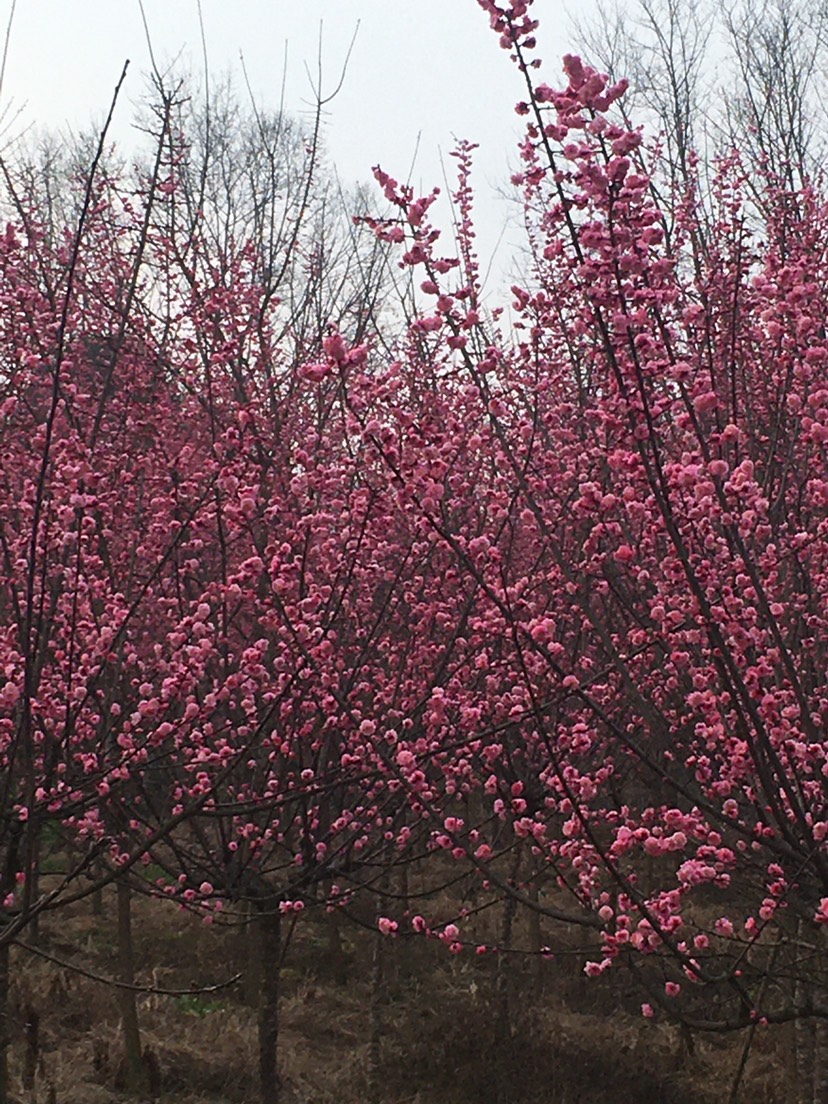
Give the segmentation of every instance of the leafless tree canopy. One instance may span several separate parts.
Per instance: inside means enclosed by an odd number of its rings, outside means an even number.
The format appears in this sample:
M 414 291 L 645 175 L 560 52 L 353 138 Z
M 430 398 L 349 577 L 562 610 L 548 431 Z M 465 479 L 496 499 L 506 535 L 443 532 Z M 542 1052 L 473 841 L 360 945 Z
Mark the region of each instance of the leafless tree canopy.
M 665 173 L 673 184 L 687 185 L 690 151 L 710 160 L 737 147 L 748 169 L 764 167 L 781 186 L 793 190 L 822 170 L 826 148 L 822 83 L 828 67 L 828 6 L 819 0 L 735 0 L 723 7 L 705 0 L 619 0 L 612 5 L 602 2 L 594 21 L 578 24 L 576 34 L 585 56 L 615 77 L 628 77 L 631 87 L 624 109 L 639 119 L 649 116 L 663 136 Z

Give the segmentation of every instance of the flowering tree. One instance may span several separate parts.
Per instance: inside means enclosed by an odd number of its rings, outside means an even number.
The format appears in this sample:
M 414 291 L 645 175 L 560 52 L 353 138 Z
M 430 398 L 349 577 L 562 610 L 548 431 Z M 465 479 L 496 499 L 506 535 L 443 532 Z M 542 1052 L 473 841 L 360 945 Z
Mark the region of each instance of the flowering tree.
M 422 272 L 422 291 L 435 305 L 413 324 L 422 345 L 409 347 L 409 373 L 440 372 L 442 400 L 452 414 L 439 482 L 430 475 L 428 453 L 408 434 L 406 471 L 377 433 L 374 446 L 409 489 L 425 522 L 481 592 L 479 665 L 492 671 L 482 694 L 468 683 L 442 703 L 475 787 L 489 798 L 489 815 L 472 823 L 453 815 L 434 834 L 497 886 L 496 844 L 514 836 L 528 840 L 536 871 L 554 871 L 559 891 L 545 897 L 552 917 L 567 896 L 600 933 L 589 975 L 627 964 L 650 991 L 644 1014 L 657 1007 L 703 1029 L 730 1029 L 827 1015 L 819 977 L 828 887 L 824 846 L 825 576 L 825 202 L 813 185 L 789 192 L 770 171 L 764 184 L 761 225 L 752 201 L 757 186 L 734 151 L 718 165 L 705 237 L 693 183 L 660 201 L 641 132 L 619 121 L 614 108 L 626 89 L 569 56 L 563 89 L 537 81 L 530 4 L 480 3 L 526 79 L 527 94 L 517 111 L 528 119 L 516 184 L 523 189 L 533 270 L 514 292 L 511 328 L 485 323 L 477 304 L 464 148 L 458 256 L 441 256 L 425 200 L 377 173 L 397 219 L 375 224 L 378 234 L 407 243 L 401 262 Z M 403 415 L 387 411 L 403 439 Z
M 352 334 L 319 328 L 303 292 L 284 305 L 279 281 L 263 267 L 263 234 L 246 225 L 217 242 L 214 223 L 188 222 L 189 180 L 173 130 L 175 99 L 165 94 L 160 103 L 155 161 L 136 186 L 102 167 L 103 138 L 71 233 L 38 223 L 10 174 L 9 182 L 22 226 L 5 237 L 6 355 L 3 396 L 5 464 L 5 862 L 3 947 L 17 942 L 34 917 L 117 880 L 123 961 L 130 962 L 129 887 L 152 890 L 219 919 L 227 902 L 252 904 L 265 942 L 260 1028 L 260 1076 L 263 1100 L 275 1100 L 279 918 L 311 904 L 346 904 L 418 853 L 422 816 L 388 766 L 461 649 L 467 583 L 446 587 L 446 557 L 390 483 L 356 414 L 395 386 L 392 372 L 367 371 L 367 348 L 357 340 L 371 321 L 377 273 L 370 265 L 357 313 L 343 300 L 335 316 Z M 121 980 L 128 1083 L 139 1090 L 145 1078 L 129 965 Z M 57 836 L 73 855 L 62 882 L 45 890 L 36 881 L 40 840 Z M 140 871 L 152 861 L 166 873 L 152 888 Z M 285 244 L 293 268 L 304 241 L 296 231 Z M 409 619 L 421 618 L 423 630 L 408 638 Z
M 194 317 L 205 360 L 189 369 L 215 443 L 198 465 L 200 480 L 213 471 L 211 510 L 182 542 L 194 601 L 179 604 L 168 638 L 172 651 L 156 662 L 157 681 L 139 707 L 152 718 L 157 738 L 176 741 L 160 790 L 152 773 L 145 774 L 138 816 L 147 834 L 147 852 L 168 874 L 160 889 L 219 920 L 225 901 L 252 905 L 266 956 L 261 974 L 260 1063 L 263 1098 L 276 1099 L 275 1047 L 280 917 L 313 904 L 347 904 L 366 881 L 369 887 L 417 841 L 407 824 L 408 805 L 387 782 L 386 760 L 393 759 L 400 725 L 409 725 L 450 658 L 456 616 L 445 617 L 451 631 L 419 635 L 405 645 L 405 622 L 440 578 L 439 554 L 406 522 L 385 477 L 365 463 L 359 434 L 339 402 L 345 377 L 357 394 L 366 353 L 331 334 L 318 361 L 296 367 L 260 341 L 267 327 L 249 333 L 255 287 L 240 273 L 223 291 L 194 297 Z M 239 355 L 250 366 L 243 379 L 245 404 L 237 403 Z M 196 794 L 200 805 L 171 833 L 162 826 L 191 808 Z M 178 665 L 180 651 L 193 653 L 196 667 Z M 169 715 L 181 701 L 187 726 Z

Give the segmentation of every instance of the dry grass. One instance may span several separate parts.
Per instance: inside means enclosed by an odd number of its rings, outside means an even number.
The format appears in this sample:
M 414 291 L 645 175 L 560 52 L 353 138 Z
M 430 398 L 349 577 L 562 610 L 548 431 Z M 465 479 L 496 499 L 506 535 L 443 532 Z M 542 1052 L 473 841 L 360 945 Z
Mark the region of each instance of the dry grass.
M 726 1104 L 743 1040 L 696 1039 L 691 1054 L 681 1032 L 667 1024 L 649 1023 L 633 1012 L 641 997 L 624 991 L 622 979 L 585 980 L 578 955 L 547 961 L 449 955 L 444 947 L 417 940 L 384 941 L 378 1104 L 628 1104 Z M 328 916 L 304 915 L 294 935 L 284 971 L 280 1062 L 286 1086 L 285 1104 L 359 1104 L 370 1098 L 368 1071 L 373 933 L 348 929 L 341 953 L 332 952 Z M 120 1053 L 118 1004 L 112 989 L 19 951 L 14 954 L 12 1073 L 18 1099 L 29 1104 L 106 1104 L 126 1099 L 118 1090 Z M 159 1098 L 172 1104 L 230 1104 L 255 1101 L 255 1015 L 237 985 L 201 999 L 141 995 L 139 1005 L 144 1044 L 152 1051 L 160 1072 Z M 239 932 L 209 928 L 157 901 L 136 901 L 135 935 L 141 980 L 170 988 L 213 984 L 244 967 L 244 945 Z M 106 901 L 104 915 L 95 918 L 86 904 L 54 921 L 42 933 L 43 948 L 95 971 L 111 973 L 115 963 L 114 902 Z M 768 1104 L 786 1099 L 784 1055 L 788 1035 L 779 1030 L 754 1047 L 740 1100 Z M 23 1026 L 29 1006 L 40 1015 L 36 1088 L 21 1089 L 25 1042 Z

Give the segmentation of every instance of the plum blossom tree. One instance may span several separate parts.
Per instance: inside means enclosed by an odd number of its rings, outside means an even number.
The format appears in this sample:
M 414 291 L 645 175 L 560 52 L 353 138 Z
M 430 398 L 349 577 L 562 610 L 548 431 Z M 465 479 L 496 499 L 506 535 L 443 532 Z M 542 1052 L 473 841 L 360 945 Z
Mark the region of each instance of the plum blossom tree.
M 508 833 L 528 840 L 537 871 L 553 871 L 559 890 L 544 897 L 553 917 L 566 896 L 601 933 L 588 975 L 627 965 L 648 989 L 647 1012 L 655 1006 L 701 1029 L 722 1031 L 827 1016 L 820 976 L 826 891 L 824 772 L 825 526 L 825 202 L 814 183 L 792 189 L 767 166 L 762 234 L 750 230 L 756 179 L 735 150 L 718 163 L 712 189 L 713 219 L 701 212 L 693 178 L 667 211 L 650 181 L 657 168 L 638 131 L 612 111 L 626 90 L 572 56 L 565 59 L 566 85 L 559 89 L 538 80 L 531 5 L 480 3 L 525 78 L 527 93 L 517 111 L 528 120 L 516 182 L 523 190 L 533 267 L 524 284 L 515 287 L 511 325 L 485 320 L 476 303 L 465 161 L 457 200 L 461 215 L 458 256 L 441 256 L 425 199 L 376 172 L 397 217 L 374 225 L 379 235 L 406 242 L 401 263 L 419 271 L 434 307 L 413 322 L 428 343 L 409 347 L 409 374 L 439 369 L 441 398 L 454 415 L 440 484 L 428 484 L 426 451 L 409 435 L 406 467 L 375 437 L 392 475 L 405 481 L 431 531 L 454 555 L 455 569 L 476 582 L 487 639 L 478 662 L 503 674 L 453 692 L 442 705 L 488 813 L 471 824 L 453 815 L 440 831 L 453 853 L 529 904 L 526 894 L 499 883 L 492 855 Z M 466 458 L 476 458 L 474 483 L 462 486 Z
M 183 604 L 171 635 L 172 647 L 197 648 L 197 675 L 187 668 L 176 684 L 176 666 L 158 657 L 162 693 L 142 705 L 157 721 L 182 693 L 192 727 L 165 771 L 165 785 L 153 795 L 154 777 L 147 775 L 138 816 L 153 844 L 148 853 L 167 874 L 161 889 L 220 920 L 224 902 L 251 904 L 267 958 L 260 973 L 260 1069 L 263 1100 L 278 1098 L 275 1058 L 281 916 L 294 917 L 309 904 L 346 904 L 412 850 L 417 837 L 407 825 L 408 806 L 386 781 L 386 761 L 394 757 L 399 729 L 410 725 L 449 661 L 457 617 L 447 615 L 444 645 L 437 634 L 418 636 L 404 646 L 406 620 L 440 579 L 439 554 L 407 523 L 383 472 L 366 465 L 359 435 L 339 401 L 345 377 L 357 393 L 366 353 L 334 334 L 324 341 L 323 359 L 300 367 L 279 360 L 276 348 L 258 345 L 267 328 L 257 327 L 252 341 L 231 328 L 248 326 L 255 309 L 250 284 L 240 277 L 197 308 L 198 329 L 209 353 L 201 393 L 220 459 L 202 458 L 216 468 L 213 506 L 198 535 L 198 557 L 188 564 L 198 605 Z M 187 807 L 195 792 L 207 798 L 174 832 L 160 833 L 165 820 Z M 248 368 L 243 408 L 233 398 L 238 384 L 236 358 L 242 348 Z M 155 730 L 169 736 L 170 719 Z
M 175 96 L 160 97 L 154 162 L 135 183 L 104 166 L 102 138 L 72 233 L 39 224 L 11 172 L 8 181 L 22 226 L 6 234 L 6 297 L 19 306 L 6 318 L 8 366 L 4 379 L 6 626 L 6 844 L 3 946 L 20 943 L 31 920 L 114 880 L 118 885 L 127 1084 L 141 1091 L 145 1080 L 130 964 L 129 890 L 150 888 L 218 921 L 227 903 L 253 906 L 266 954 L 260 1006 L 260 1080 L 263 1100 L 277 1100 L 276 1049 L 280 918 L 311 904 L 341 907 L 388 884 L 387 871 L 426 854 L 422 801 L 437 809 L 444 798 L 419 775 L 414 759 L 436 756 L 442 745 L 425 738 L 423 716 L 438 711 L 443 685 L 468 663 L 462 629 L 474 599 L 474 581 L 446 575 L 447 559 L 374 452 L 370 405 L 404 387 L 394 366 L 369 367 L 363 336 L 375 310 L 377 271 L 369 264 L 356 314 L 330 290 L 331 325 L 320 329 L 302 291 L 286 304 L 262 254 L 266 236 L 254 219 L 216 238 L 218 197 L 209 196 L 213 221 L 190 223 L 189 147 L 175 142 Z M 58 834 L 74 856 L 60 886 L 36 886 L 39 840 Z M 141 871 L 152 861 L 165 875 L 151 888 Z M 422 432 L 434 433 L 439 414 L 422 410 Z M 304 240 L 292 230 L 284 249 L 299 252 Z

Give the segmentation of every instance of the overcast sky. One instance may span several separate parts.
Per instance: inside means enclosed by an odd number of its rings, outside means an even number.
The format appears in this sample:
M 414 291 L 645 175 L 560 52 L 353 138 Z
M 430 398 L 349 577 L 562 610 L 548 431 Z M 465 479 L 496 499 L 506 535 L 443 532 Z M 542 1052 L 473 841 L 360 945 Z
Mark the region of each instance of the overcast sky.
M 305 66 L 315 75 L 321 34 L 323 92 L 330 92 L 338 82 L 352 37 L 357 33 L 342 89 L 327 109 L 325 141 L 343 181 L 369 180 L 371 167 L 378 162 L 396 178 L 406 178 L 413 164 L 412 181 L 426 189 L 443 183 L 441 165 L 457 136 L 481 143 L 477 156 L 482 253 L 490 254 L 509 209 L 495 194 L 498 185 L 507 181 L 519 127 L 512 105 L 522 94 L 519 76 L 474 0 L 201 0 L 209 73 L 214 80 L 231 68 L 241 77 L 239 59 L 242 54 L 254 93 L 261 106 L 278 108 L 284 75 L 286 110 L 297 115 L 307 114 L 314 98 Z M 130 127 L 151 64 L 138 0 L 17 0 L 10 37 L 1 104 L 15 117 L 10 132 L 18 135 L 28 125 L 77 130 L 103 119 L 124 60 L 132 61 L 114 132 L 121 146 L 134 141 Z M 202 77 L 204 70 L 197 0 L 145 0 L 144 7 L 157 63 Z M 534 10 L 541 22 L 540 37 L 547 81 L 560 73 L 560 56 L 571 47 L 560 0 L 537 0 Z M 11 7 L 10 0 L 0 0 L 0 34 L 4 34 Z M 593 0 L 581 0 L 579 15 L 589 8 Z

